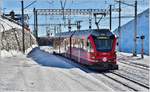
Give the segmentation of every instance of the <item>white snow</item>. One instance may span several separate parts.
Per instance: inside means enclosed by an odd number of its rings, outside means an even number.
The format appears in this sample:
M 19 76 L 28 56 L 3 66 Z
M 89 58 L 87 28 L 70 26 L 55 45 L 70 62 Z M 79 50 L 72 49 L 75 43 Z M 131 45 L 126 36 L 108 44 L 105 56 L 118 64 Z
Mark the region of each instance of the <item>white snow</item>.
M 20 51 L 14 50 L 5 51 L 7 50 L 0 50 L 0 58 L 11 57 L 19 57 L 19 56 L 24 54 Z M 35 45 L 37 44 L 33 45 L 29 48 L 26 50 L 25 51 L 25 55 L 27 55 L 31 50 L 32 52 L 33 47 L 34 48 L 39 46 Z
M 1 52 L 1 56 L 0 57 L 4 58 L 5 57 L 10 57 L 22 55 L 23 54 L 19 51 L 13 50 L 8 51 L 4 50 L 1 50 L 0 54 Z
M 39 49 L 40 48 L 36 48 L 31 52 L 29 53 L 28 57 L 32 57 L 32 59 L 30 58 L 26 58 L 26 56 L 25 55 L 21 55 L 16 57 L 9 57 L 1 58 L 0 61 L 0 91 L 42 91 L 40 92 L 46 91 L 44 92 L 53 91 L 114 91 L 106 85 L 101 81 L 98 80 L 89 74 L 75 67 L 55 56 L 49 53 Z
M 150 66 L 150 56 L 146 55 L 144 55 L 144 59 L 141 58 L 141 54 L 137 54 L 137 56 L 135 57 L 133 57 L 132 53 L 131 53 L 117 52 L 117 54 L 118 60 L 125 61 L 127 61 L 139 64 L 147 66 Z
M 10 29 L 15 28 L 21 29 L 21 26 L 10 21 L 6 19 L 3 19 L 0 15 L 0 25 L 4 26 L 2 28 L 1 30 L 0 28 L 0 32 L 6 31 Z
M 40 46 L 40 49 L 46 52 L 52 53 L 54 50 L 52 46 Z
M 21 54 L 17 56 L 5 57 L 0 59 L 0 91 L 41 91 L 39 92 L 48 91 L 102 91 L 104 92 L 109 91 L 109 92 L 114 90 L 114 89 L 122 91 L 132 91 L 131 89 L 124 86 L 108 78 L 103 76 L 102 74 L 98 73 L 91 72 L 87 73 L 81 70 L 70 63 L 67 63 L 67 61 L 64 61 L 65 59 L 60 58 L 50 53 L 54 50 L 50 46 L 38 47 L 34 48 L 27 56 L 27 57 L 25 55 Z M 111 74 L 112 73 L 105 73 L 108 75 L 118 80 L 130 85 L 130 86 L 135 85 L 135 89 L 136 88 L 140 90 L 146 90 L 141 87 L 137 85 L 126 80 L 120 78 Z M 119 52 L 117 53 L 120 58 L 120 56 L 124 57 L 126 56 L 130 57 L 133 55 L 126 53 Z M 134 57 L 136 62 L 139 62 L 136 57 Z M 144 61 L 147 57 L 146 55 Z M 30 57 L 30 58 L 26 58 L 28 57 Z M 140 57 L 139 55 L 138 58 Z

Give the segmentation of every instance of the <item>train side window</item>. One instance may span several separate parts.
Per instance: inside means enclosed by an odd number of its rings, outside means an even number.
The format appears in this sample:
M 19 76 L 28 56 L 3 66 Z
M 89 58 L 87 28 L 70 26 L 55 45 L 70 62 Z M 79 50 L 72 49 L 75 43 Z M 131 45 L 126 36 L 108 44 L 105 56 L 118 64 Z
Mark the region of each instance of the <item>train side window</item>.
M 66 47 L 67 43 L 66 39 L 64 39 L 64 49 L 66 52 L 67 48 Z
M 81 48 L 80 39 L 78 39 L 78 48 Z
M 81 39 L 81 48 L 84 49 L 84 41 L 85 40 Z
M 66 40 L 66 44 L 67 50 L 70 46 L 70 41 L 68 37 Z
M 77 48 L 79 47 L 79 43 L 77 38 L 75 38 L 74 41 L 74 47 Z
M 84 42 L 83 46 L 84 44 L 83 48 L 86 52 L 87 48 L 87 40 L 85 39 L 82 41 Z

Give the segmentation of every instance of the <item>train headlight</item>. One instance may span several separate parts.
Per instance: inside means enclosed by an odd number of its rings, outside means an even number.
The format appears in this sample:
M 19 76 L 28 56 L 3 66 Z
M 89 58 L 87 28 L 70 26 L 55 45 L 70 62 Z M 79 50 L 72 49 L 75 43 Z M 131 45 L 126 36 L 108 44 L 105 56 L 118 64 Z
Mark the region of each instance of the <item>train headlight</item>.
M 107 58 L 105 57 L 103 57 L 102 61 L 105 62 L 107 61 Z
M 94 62 L 99 62 L 99 60 L 94 60 Z
M 93 59 L 97 58 L 95 56 L 91 56 L 92 60 Z

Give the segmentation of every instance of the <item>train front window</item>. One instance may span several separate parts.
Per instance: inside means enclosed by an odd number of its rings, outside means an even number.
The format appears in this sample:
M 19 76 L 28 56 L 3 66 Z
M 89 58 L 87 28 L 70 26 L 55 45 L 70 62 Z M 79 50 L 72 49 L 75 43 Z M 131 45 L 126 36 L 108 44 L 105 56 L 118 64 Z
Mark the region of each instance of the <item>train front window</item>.
M 112 49 L 113 39 L 110 39 L 106 37 L 101 37 L 97 38 L 99 37 L 94 37 L 94 39 L 96 46 L 97 51 L 106 52 L 113 50 Z

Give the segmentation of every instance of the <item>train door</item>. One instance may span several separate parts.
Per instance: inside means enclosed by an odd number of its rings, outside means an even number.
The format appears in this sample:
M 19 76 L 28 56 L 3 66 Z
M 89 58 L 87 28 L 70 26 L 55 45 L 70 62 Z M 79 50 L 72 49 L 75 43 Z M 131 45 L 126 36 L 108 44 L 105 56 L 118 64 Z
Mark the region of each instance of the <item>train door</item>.
M 86 50 L 85 41 L 87 40 L 83 39 L 80 39 L 79 46 L 79 52 L 78 59 L 80 60 L 77 60 L 81 63 L 83 63 L 86 58 L 86 52 L 85 48 Z
M 80 50 L 81 46 L 81 41 L 82 40 L 78 39 L 78 62 L 80 62 L 80 52 L 81 54 Z
M 91 43 L 89 39 L 87 41 L 87 57 L 88 61 L 92 60 L 90 59 L 94 57 L 94 50 Z
M 67 40 L 65 38 L 63 41 L 63 53 L 66 57 L 67 47 Z
M 90 42 L 88 38 L 87 43 L 87 52 L 93 52 L 94 51 Z

